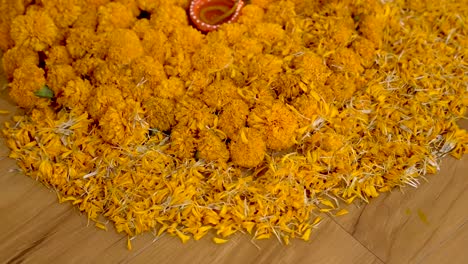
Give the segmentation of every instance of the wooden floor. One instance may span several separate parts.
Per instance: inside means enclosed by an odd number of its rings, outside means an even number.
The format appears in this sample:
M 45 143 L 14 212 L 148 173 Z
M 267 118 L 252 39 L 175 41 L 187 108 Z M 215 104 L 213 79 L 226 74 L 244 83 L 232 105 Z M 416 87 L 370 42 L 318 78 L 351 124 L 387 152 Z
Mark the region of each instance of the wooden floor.
M 350 214 L 337 218 L 327 217 L 313 234 L 310 242 L 295 241 L 289 246 L 280 245 L 277 240 L 251 241 L 249 236 L 240 234 L 233 237 L 226 245 L 215 245 L 210 239 L 182 244 L 178 239 L 166 236 L 155 241 L 151 235 L 144 235 L 133 240 L 133 251 L 126 250 L 126 236 L 117 234 L 113 229 L 106 232 L 89 225 L 86 218 L 69 204 L 59 204 L 55 194 L 37 182 L 21 174 L 12 159 L 6 158 L 8 151 L 4 144 L 0 143 L 0 263 L 204 263 L 243 263 L 385 263 L 468 263 L 468 156 L 459 161 L 449 158 L 445 158 L 439 175 L 427 175 L 429 182 L 424 182 L 416 189 L 410 187 L 380 196 L 369 204 L 353 205 L 349 207 Z M 12 103 L 0 98 L 0 109 L 16 110 Z M 2 115 L 0 122 L 7 120 L 10 116 Z M 0 82 L 0 89 L 5 83 L 3 78 Z M 463 126 L 468 129 L 468 121 Z

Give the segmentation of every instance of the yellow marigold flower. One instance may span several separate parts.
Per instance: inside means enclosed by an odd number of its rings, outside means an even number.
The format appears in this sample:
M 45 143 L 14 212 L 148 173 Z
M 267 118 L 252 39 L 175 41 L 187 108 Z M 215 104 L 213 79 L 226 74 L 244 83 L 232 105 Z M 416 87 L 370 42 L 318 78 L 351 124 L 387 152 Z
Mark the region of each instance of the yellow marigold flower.
M 253 26 L 262 21 L 265 13 L 264 9 L 261 6 L 253 4 L 249 4 L 244 6 L 241 11 L 241 14 L 239 18 L 239 23 L 244 24 L 247 26 Z
M 199 97 L 205 104 L 214 109 L 219 110 L 231 101 L 237 99 L 241 99 L 237 92 L 237 88 L 233 82 L 228 79 L 224 80 L 216 80 L 205 88 L 202 91 Z
M 365 38 L 360 37 L 362 38 L 357 38 L 354 42 L 353 40 L 352 46 L 354 50 L 361 58 L 361 63 L 364 67 L 368 68 L 373 64 L 375 60 L 374 58 L 376 54 L 377 49 L 376 48 L 376 43 L 373 42 Z
M 280 74 L 277 79 L 271 84 L 272 89 L 276 91 L 279 96 L 288 99 L 292 99 L 296 97 L 302 93 L 300 92 L 306 92 L 307 88 L 306 84 L 302 83 L 300 76 L 292 73 Z
M 248 118 L 248 125 L 258 129 L 264 133 L 267 147 L 274 150 L 279 150 L 286 149 L 294 145 L 295 141 L 294 140 L 298 126 L 298 120 L 294 113 L 285 105 L 281 102 L 275 101 L 271 107 L 263 106 L 256 106 L 251 112 Z
M 236 165 L 249 168 L 258 166 L 262 162 L 264 158 L 266 149 L 266 145 L 262 135 L 259 131 L 251 128 L 242 128 L 239 132 L 232 140 L 229 147 L 231 156 L 232 162 Z
M 264 9 L 265 9 L 276 0 L 251 0 L 251 4 L 254 5 L 255 5 Z
M 159 97 L 164 98 L 170 99 L 174 99 L 182 97 L 185 93 L 185 86 L 184 82 L 180 79 L 179 78 L 171 77 L 171 78 L 163 80 L 162 80 L 161 84 L 156 87 L 154 91 L 154 94 Z
M 210 108 L 200 100 L 189 96 L 184 96 L 177 104 L 175 113 L 178 124 L 182 126 L 185 126 L 193 130 L 198 129 L 202 130 L 208 127 L 212 127 L 214 124 L 215 116 Z
M 283 60 L 282 60 L 276 56 L 269 54 L 262 54 L 255 57 L 254 61 L 251 61 L 248 67 L 249 71 L 249 75 L 253 77 L 259 78 L 268 82 L 277 78 L 278 74 L 282 72 Z
M 361 32 L 362 36 L 368 39 L 378 47 L 380 47 L 382 42 L 383 31 L 385 26 L 385 21 L 384 17 L 373 14 L 370 14 L 366 15 L 362 15 L 362 17 L 360 17 L 359 30 Z
M 82 11 L 81 4 L 81 0 L 42 0 L 42 4 L 44 5 L 44 8 L 48 13 L 55 23 L 59 28 L 66 28 L 70 26 L 75 22 Z
M 264 23 L 259 23 L 255 25 L 255 26 L 251 32 L 252 36 L 258 39 L 264 43 L 265 45 L 269 47 L 273 45 L 273 44 L 277 45 L 279 41 L 283 41 L 286 36 L 285 32 L 282 27 L 281 25 L 273 23 L 268 23 L 262 22 Z
M 265 16 L 265 21 L 271 22 L 279 25 L 284 26 L 294 20 L 296 16 L 295 8 L 295 4 L 293 2 L 289 1 L 276 1 L 267 6 L 268 7 Z
M 199 142 L 197 147 L 197 151 L 198 157 L 208 162 L 214 161 L 220 163 L 218 164 L 223 164 L 227 162 L 229 158 L 229 152 L 226 145 L 220 137 L 216 135 L 214 131 L 209 130 L 205 130 L 199 133 Z
M 54 45 L 44 53 L 47 57 L 45 61 L 46 65 L 59 64 L 66 64 L 71 65 L 72 61 L 71 57 L 67 50 L 66 46 L 58 45 Z
M 133 0 L 116 0 L 116 2 L 118 2 L 122 4 L 129 10 L 130 10 L 135 17 L 139 15 L 140 13 L 140 9 L 139 9 L 137 1 Z
M 10 84 L 10 89 L 9 94 L 12 99 L 21 107 L 26 108 L 30 108 L 42 103 L 49 101 L 38 97 L 33 93 L 42 88 L 45 84 L 44 70 L 40 68 L 33 64 L 24 64 L 14 71 L 14 76 L 12 81 Z
M 5 51 L 6 51 L 13 46 L 14 46 L 14 42 L 10 35 L 10 24 L 6 22 L 8 21 L 2 20 L 0 18 L 0 39 L 2 39 L 2 41 L 0 43 L 0 50 Z M 2 12 L 3 13 L 5 11 L 0 10 L 0 12 Z
M 301 127 L 310 125 L 310 124 L 314 122 L 320 111 L 319 112 L 320 106 L 320 102 L 316 99 L 311 96 L 305 95 L 305 94 L 298 97 L 292 102 L 292 104 L 300 113 L 302 117 L 300 121 L 300 125 Z
M 145 35 L 145 34 L 148 30 L 152 30 L 152 28 L 150 24 L 150 20 L 146 18 L 144 18 L 136 20 L 132 27 L 132 29 L 138 36 L 142 40 Z
M 136 18 L 130 9 L 127 8 L 124 4 L 117 2 L 112 2 L 102 6 L 100 6 L 98 10 L 98 32 L 108 31 L 112 31 L 116 29 L 127 29 L 131 27 L 136 20 Z
M 141 144 L 146 138 L 149 128 L 147 123 L 142 118 L 144 114 L 138 103 L 132 100 L 127 100 L 122 103 L 126 104 L 125 108 L 128 111 L 123 111 L 112 106 L 107 108 L 104 114 L 99 119 L 99 133 L 103 140 L 114 145 L 120 145 L 125 146 L 131 144 Z
M 219 117 L 219 128 L 230 138 L 234 138 L 238 133 L 241 128 L 245 127 L 246 122 L 249 114 L 249 108 L 247 104 L 243 100 L 235 99 L 222 108 L 221 113 Z
M 181 27 L 180 29 L 176 30 L 170 34 L 169 39 L 171 50 L 181 52 L 186 52 L 192 54 L 198 52 L 201 45 L 205 43 L 209 36 L 204 36 L 201 32 L 196 29 L 192 27 Z
M 154 12 L 157 8 L 158 7 L 166 1 L 159 0 L 155 0 L 151 1 L 147 0 L 137 0 L 135 1 L 137 4 L 139 9 L 149 12 Z
M 108 51 L 109 41 L 107 34 L 104 33 L 100 34 L 96 34 L 93 28 L 71 28 L 66 38 L 66 46 L 68 51 L 70 55 L 73 59 L 79 59 L 85 57 L 85 55 L 89 54 L 96 58 L 104 58 Z
M 136 85 L 132 86 L 128 86 L 123 88 L 130 90 L 129 93 L 133 95 L 135 100 L 145 100 L 154 94 L 161 94 L 161 92 L 155 91 L 160 84 L 168 78 L 164 70 L 163 65 L 149 56 L 143 56 L 134 60 L 130 65 L 132 82 Z M 185 90 L 184 86 L 183 88 L 177 87 L 179 89 L 183 89 L 177 92 L 173 92 L 171 96 L 166 97 L 175 97 L 179 96 Z M 171 83 L 169 81 L 169 86 Z
M 242 40 L 245 36 L 248 30 L 248 26 L 238 23 L 225 23 L 221 24 L 218 30 L 211 32 L 206 38 L 208 42 L 216 42 L 226 44 L 230 46 Z
M 219 71 L 230 66 L 233 62 L 232 50 L 228 47 L 224 45 L 216 43 L 210 43 L 207 45 L 203 45 L 199 51 L 194 54 L 192 61 L 194 67 L 198 70 L 208 72 L 210 73 Z
M 83 2 L 83 6 L 87 7 L 87 8 L 92 10 L 96 9 L 101 6 L 108 4 L 111 0 L 84 0 Z
M 244 37 L 237 42 L 233 44 L 233 47 L 236 51 L 234 55 L 235 56 L 237 60 L 242 61 L 246 58 L 250 58 L 254 56 L 256 56 L 262 53 L 263 51 L 263 46 L 261 43 L 261 41 L 255 38 L 249 37 Z
M 170 147 L 167 152 L 170 153 L 181 159 L 193 158 L 196 150 L 197 145 L 197 141 L 195 137 L 195 133 L 186 126 L 176 125 L 171 131 L 171 136 Z
M 159 61 L 162 65 L 165 62 L 167 53 L 170 49 L 170 45 L 169 45 L 167 36 L 163 32 L 162 30 L 156 30 L 152 28 L 144 31 L 143 34 L 142 43 L 145 53 L 149 56 L 154 57 L 155 61 Z
M 352 49 L 346 48 L 338 48 L 335 53 L 332 54 L 328 62 L 328 66 L 333 70 L 337 72 L 346 72 L 358 74 L 362 73 L 364 70 L 360 63 L 360 58 Z
M 83 111 L 86 109 L 88 102 L 90 98 L 92 87 L 88 80 L 84 80 L 80 78 L 74 78 L 66 83 L 66 86 L 61 89 L 61 94 L 57 101 L 58 103 L 63 105 L 71 109 L 75 109 Z
M 351 42 L 353 38 L 353 34 L 355 34 L 355 26 L 352 17 L 349 15 L 344 17 L 340 17 L 336 22 L 330 24 L 330 29 L 328 34 L 331 40 L 327 44 L 327 48 L 334 49 L 338 47 L 342 47 L 346 46 Z
M 327 101 L 335 100 L 340 103 L 342 103 L 350 99 L 353 95 L 356 90 L 356 83 L 351 81 L 349 77 L 344 74 L 334 73 L 329 78 L 326 84 L 327 89 L 328 93 L 323 93 L 323 94 Z
M 13 76 L 14 71 L 22 65 L 25 64 L 39 65 L 39 57 L 37 53 L 32 50 L 28 48 L 22 47 L 13 47 L 5 52 L 2 59 L 3 61 L 3 67 L 6 77 L 11 80 Z
M 10 34 L 12 38 L 17 46 L 24 46 L 32 48 L 35 51 L 43 51 L 53 44 L 57 40 L 58 34 L 58 29 L 46 11 L 35 9 L 29 9 L 25 15 L 18 16 L 12 21 Z
M 100 85 L 102 84 L 109 85 L 113 85 L 119 88 L 123 92 L 121 93 L 125 92 L 129 89 L 133 89 L 133 86 L 127 88 L 132 84 L 131 71 L 128 71 L 128 65 L 123 65 L 116 63 L 101 61 L 101 62 L 96 64 L 94 68 L 92 74 L 92 78 L 95 83 Z M 121 89 L 124 87 L 128 89 Z
M 59 94 L 65 87 L 68 82 L 76 77 L 73 67 L 67 64 L 63 65 L 59 64 L 57 64 L 53 65 L 47 66 L 47 75 L 46 79 L 48 87 L 52 89 L 53 90 L 55 94 Z
M 93 89 L 87 109 L 89 113 L 93 118 L 97 120 L 102 117 L 102 116 L 107 110 L 108 106 L 117 106 L 113 108 L 115 108 L 124 110 L 126 106 L 124 98 L 121 91 L 116 87 L 112 85 L 101 85 Z
M 119 64 L 129 64 L 133 60 L 143 55 L 144 51 L 141 42 L 135 32 L 127 29 L 118 29 L 110 32 L 110 41 L 111 45 L 108 51 L 107 56 L 109 60 Z
M 169 4 L 165 1 L 163 4 L 159 5 L 157 9 L 152 13 L 150 21 L 154 28 L 158 28 L 162 30 L 162 31 L 166 33 L 170 33 L 182 27 L 189 25 L 189 21 L 186 10 L 179 6 Z
M 211 83 L 212 79 L 208 76 L 202 71 L 193 71 L 188 77 L 187 83 L 189 84 L 188 89 L 187 87 L 187 92 L 191 94 L 197 94 L 203 89 Z
M 76 20 L 73 24 L 73 28 L 90 28 L 94 29 L 97 28 L 98 22 L 98 13 L 97 11 L 98 7 L 89 5 L 89 4 L 84 3 L 81 5 L 82 9 L 82 13 L 78 16 Z M 89 0 L 92 1 L 103 1 L 103 3 L 98 6 L 104 5 L 106 4 L 108 0 Z
M 174 100 L 155 97 L 150 97 L 142 103 L 144 109 L 146 113 L 145 117 L 151 128 L 157 129 L 161 131 L 168 131 L 176 124 L 175 115 L 175 108 L 176 104 Z

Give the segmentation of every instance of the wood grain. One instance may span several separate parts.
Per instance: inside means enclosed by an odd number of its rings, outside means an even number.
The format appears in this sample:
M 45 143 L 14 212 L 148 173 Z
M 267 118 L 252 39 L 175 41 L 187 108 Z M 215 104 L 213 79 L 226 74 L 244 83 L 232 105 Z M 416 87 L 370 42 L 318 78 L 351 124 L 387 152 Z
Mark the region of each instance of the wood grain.
M 145 234 L 133 240 L 133 251 L 126 250 L 126 236 L 117 234 L 109 223 L 109 231 L 105 232 L 88 223 L 87 218 L 68 203 L 59 204 L 55 193 L 34 180 L 25 176 L 19 172 L 13 160 L 6 158 L 8 151 L 0 137 L 0 263 L 244 263 L 370 263 L 466 263 L 468 240 L 468 156 L 459 161 L 449 158 L 445 159 L 440 173 L 428 176 L 429 182 L 423 182 L 418 189 L 406 188 L 383 195 L 367 204 L 349 206 L 350 214 L 339 218 L 326 217 L 313 234 L 310 242 L 295 241 L 289 246 L 282 245 L 276 240 L 257 241 L 253 243 L 248 235 L 237 234 L 225 245 L 216 245 L 208 238 L 183 244 L 176 238 L 166 236 L 156 239 L 150 234 Z M 8 109 L 13 113 L 18 110 L 7 97 L 7 90 L 1 90 L 0 109 Z M 0 115 L 0 123 L 11 119 L 11 115 Z M 0 73 L 0 87 L 5 86 L 5 80 Z
M 468 221 L 468 157 L 465 156 L 461 161 L 450 158 L 444 158 L 440 174 L 425 176 L 430 182 L 424 182 L 416 189 L 408 187 L 382 195 L 368 204 L 353 205 L 349 207 L 351 214 L 334 220 L 367 248 L 373 252 L 381 259 L 387 263 L 419 263 L 434 251 L 453 236 L 456 231 Z

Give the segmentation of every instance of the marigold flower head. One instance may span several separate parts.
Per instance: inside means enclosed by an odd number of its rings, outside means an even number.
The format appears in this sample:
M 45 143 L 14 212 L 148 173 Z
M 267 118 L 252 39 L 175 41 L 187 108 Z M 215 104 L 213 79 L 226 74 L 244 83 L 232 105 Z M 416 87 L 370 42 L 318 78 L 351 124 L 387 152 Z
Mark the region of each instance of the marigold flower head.
M 82 11 L 81 5 L 81 1 L 77 0 L 42 0 L 42 3 L 45 9 L 54 21 L 56 26 L 60 28 L 66 28 L 70 26 L 75 22 Z
M 26 108 L 31 108 L 35 106 L 42 105 L 47 102 L 47 99 L 37 97 L 34 93 L 42 88 L 46 83 L 44 75 L 44 70 L 40 68 L 33 64 L 23 64 L 18 68 L 14 71 L 13 76 L 14 76 L 12 81 L 10 84 L 10 89 L 9 94 L 13 101 L 21 107 Z
M 13 47 L 5 52 L 2 57 L 3 67 L 6 76 L 10 81 L 13 77 L 13 72 L 23 64 L 27 64 L 38 65 L 39 63 L 39 58 L 38 53 L 29 48 L 21 47 Z
M 25 15 L 17 16 L 12 22 L 10 31 L 11 37 L 17 46 L 24 46 L 32 48 L 35 51 L 43 51 L 55 43 L 58 37 L 58 29 L 53 20 L 46 11 L 38 9 L 29 9 Z
M 143 47 L 141 42 L 135 32 L 127 29 L 118 29 L 111 32 L 109 40 L 111 44 L 107 54 L 107 57 L 109 60 L 119 64 L 129 64 L 133 60 L 143 55 L 144 53 Z
M 258 166 L 263 160 L 265 155 L 266 148 L 266 144 L 261 133 L 259 131 L 252 128 L 242 128 L 239 132 L 232 140 L 229 147 L 232 161 L 234 164 L 242 167 L 251 168 Z
M 225 143 L 214 131 L 210 130 L 203 130 L 199 135 L 199 142 L 197 148 L 197 153 L 199 158 L 204 160 L 207 162 L 218 162 L 219 164 L 223 164 L 227 162 L 229 158 L 229 152 Z
M 112 31 L 116 29 L 127 29 L 131 27 L 135 23 L 136 19 L 132 11 L 127 8 L 124 4 L 117 2 L 111 2 L 103 6 L 100 6 L 98 10 L 98 32 L 108 31 Z
M 257 128 L 264 133 L 267 147 L 274 150 L 281 150 L 289 148 L 295 144 L 294 140 L 298 126 L 298 122 L 294 113 L 282 102 L 275 101 L 270 109 L 261 106 L 253 109 L 249 116 L 248 123 L 251 127 Z
M 78 77 L 75 77 L 66 83 L 64 87 L 60 89 L 61 91 L 60 97 L 57 100 L 58 103 L 63 105 L 71 109 L 79 110 L 78 112 L 85 110 L 88 104 L 90 97 L 92 89 L 93 88 L 88 80 L 84 80 Z
M 47 75 L 46 79 L 48 87 L 52 89 L 53 90 L 55 94 L 59 94 L 65 87 L 68 82 L 76 77 L 73 67 L 67 64 L 64 65 L 60 64 L 55 64 L 47 67 Z
M 247 104 L 242 100 L 238 99 L 234 99 L 222 108 L 221 113 L 219 117 L 219 127 L 229 138 L 233 138 L 237 135 L 241 128 L 245 127 L 246 122 L 249 114 L 249 108 Z
M 200 50 L 196 53 L 193 56 L 192 62 L 195 68 L 195 69 L 211 73 L 212 72 L 216 72 L 230 66 L 233 62 L 233 57 L 232 50 L 226 46 L 221 44 L 215 43 L 210 43 L 207 45 L 202 46 Z
M 153 129 L 157 129 L 161 131 L 169 131 L 176 124 L 175 115 L 175 110 L 176 104 L 174 100 L 170 99 L 161 98 L 155 97 L 151 97 L 141 103 L 145 112 L 145 117 L 149 125 Z

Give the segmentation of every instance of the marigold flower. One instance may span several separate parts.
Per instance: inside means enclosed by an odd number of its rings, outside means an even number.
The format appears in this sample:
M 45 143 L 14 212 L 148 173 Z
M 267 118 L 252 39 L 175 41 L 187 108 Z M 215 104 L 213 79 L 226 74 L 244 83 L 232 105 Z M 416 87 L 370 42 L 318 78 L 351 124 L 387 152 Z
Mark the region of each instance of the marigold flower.
M 81 1 L 77 0 L 42 0 L 42 2 L 46 11 L 54 21 L 55 25 L 60 28 L 66 28 L 72 25 L 78 18 L 82 11 L 81 5 Z
M 53 44 L 58 39 L 58 29 L 51 18 L 46 11 L 35 9 L 29 9 L 25 15 L 18 16 L 12 21 L 10 34 L 16 45 L 29 47 L 36 51 L 43 51 Z
M 245 127 L 246 122 L 249 114 L 249 108 L 247 104 L 243 100 L 235 99 L 223 107 L 221 113 L 219 117 L 219 128 L 230 138 L 234 138 L 238 133 L 241 128 Z
M 258 106 L 252 110 L 249 116 L 248 121 L 249 126 L 259 129 L 265 136 L 266 146 L 271 149 L 278 150 L 287 149 L 295 144 L 294 138 L 298 127 L 298 122 L 296 117 L 292 111 L 281 102 L 275 101 L 271 107 L 271 108 L 263 106 Z
M 145 117 L 151 128 L 157 129 L 161 131 L 169 131 L 176 124 L 175 115 L 174 111 L 175 111 L 176 104 L 174 100 L 155 97 L 151 97 L 141 103 L 145 112 Z
M 100 6 L 98 10 L 98 32 L 108 31 L 112 31 L 116 29 L 127 29 L 131 27 L 135 23 L 136 19 L 135 15 L 123 4 L 118 2 L 111 2 L 104 6 Z
M 229 147 L 232 161 L 236 165 L 244 167 L 251 168 L 258 166 L 262 162 L 264 158 L 266 149 L 266 145 L 262 135 L 259 131 L 251 128 L 242 128 L 239 132 L 232 140 Z
M 37 53 L 32 50 L 28 48 L 22 47 L 13 47 L 5 52 L 2 59 L 3 63 L 3 67 L 6 77 L 11 80 L 13 76 L 14 71 L 22 65 L 25 64 L 39 65 L 39 57 Z
M 223 164 L 227 162 L 229 158 L 229 152 L 226 145 L 220 137 L 216 135 L 214 131 L 209 130 L 205 130 L 199 133 L 199 142 L 197 148 L 198 157 L 208 162 L 218 162 L 219 164 Z
M 72 66 L 69 65 L 55 64 L 47 67 L 47 75 L 46 79 L 47 83 L 47 86 L 53 90 L 55 94 L 59 94 L 65 87 L 68 82 L 76 77 L 76 75 Z
M 111 32 L 109 40 L 111 44 L 107 54 L 107 57 L 109 60 L 119 64 L 129 64 L 133 60 L 143 55 L 144 51 L 141 42 L 135 32 L 130 30 L 124 29 L 118 29 Z
M 44 104 L 48 100 L 37 97 L 34 93 L 43 87 L 46 83 L 44 75 L 44 70 L 40 68 L 33 64 L 23 64 L 18 68 L 14 71 L 13 78 L 12 82 L 10 84 L 10 88 L 9 95 L 18 106 L 25 108 L 31 108 L 37 105 Z

